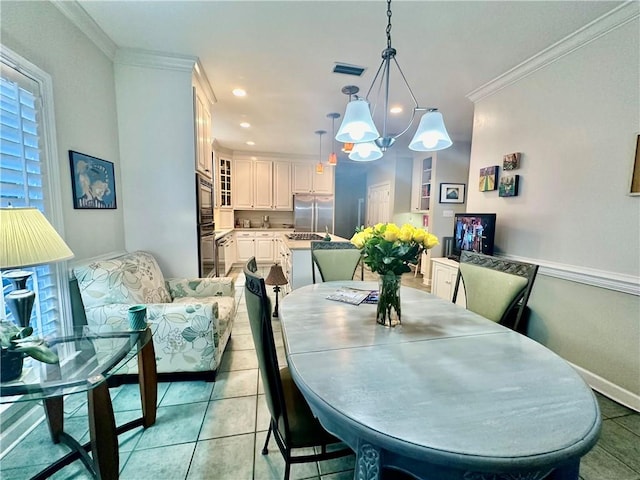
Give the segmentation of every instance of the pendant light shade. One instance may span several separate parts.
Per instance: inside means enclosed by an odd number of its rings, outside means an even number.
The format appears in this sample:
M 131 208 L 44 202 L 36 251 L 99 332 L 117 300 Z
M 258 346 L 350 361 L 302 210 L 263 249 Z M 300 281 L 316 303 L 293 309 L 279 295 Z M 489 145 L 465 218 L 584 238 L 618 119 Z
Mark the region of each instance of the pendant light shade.
M 352 149 L 353 151 L 354 143 L 347 142 L 349 143 L 344 143 L 342 148 L 341 150 L 345 153 L 351 153 Z
M 453 144 L 445 127 L 442 114 L 437 111 L 429 111 L 422 116 L 417 130 L 409 145 L 409 149 L 416 151 L 436 151 L 448 148 Z
M 354 145 L 353 149 L 348 158 L 354 161 L 358 161 L 362 162 L 371 161 L 377 160 L 383 156 L 381 149 L 377 146 L 375 142 L 369 142 L 365 143 L 359 143 Z
M 441 150 L 452 145 L 443 123 L 442 115 L 436 113 L 437 109 L 421 107 L 418 103 L 396 58 L 397 50 L 392 47 L 391 36 L 392 22 L 391 0 L 387 0 L 387 8 L 386 47 L 381 53 L 382 61 L 364 98 L 356 97 L 348 103 L 340 129 L 335 139 L 341 142 L 364 143 L 374 141 L 382 153 L 393 146 L 398 137 L 402 136 L 411 128 L 417 112 L 427 112 L 423 117 L 417 132 L 409 147 L 411 150 L 424 151 Z M 413 102 L 413 106 L 410 119 L 405 128 L 398 133 L 392 133 L 388 130 L 392 128 L 388 118 L 390 103 L 391 72 L 392 66 L 396 69 Z M 370 108 L 371 92 L 375 92 L 375 97 L 372 101 L 376 112 L 376 105 L 380 104 L 382 116 L 381 128 L 379 132 L 373 121 Z M 358 87 L 346 86 L 342 92 L 351 95 L 358 91 Z
M 369 103 L 364 99 L 360 98 L 356 98 L 348 103 L 346 108 L 345 115 L 335 139 L 340 142 L 347 143 L 362 143 L 374 141 L 380 136 L 378 131 L 374 124 L 369 107 Z
M 324 170 L 324 166 L 322 162 L 322 135 L 323 135 L 328 132 L 324 130 L 316 130 L 318 131 L 313 132 L 319 136 L 319 161 L 316 165 L 316 174 L 323 174 Z
M 335 112 L 327 114 L 327 118 L 331 118 L 332 122 L 332 126 L 331 149 L 332 150 L 329 156 L 327 161 L 328 165 L 333 166 L 337 166 L 337 155 L 335 152 L 334 145 L 335 139 L 334 141 L 335 133 L 335 119 L 340 117 L 340 113 Z

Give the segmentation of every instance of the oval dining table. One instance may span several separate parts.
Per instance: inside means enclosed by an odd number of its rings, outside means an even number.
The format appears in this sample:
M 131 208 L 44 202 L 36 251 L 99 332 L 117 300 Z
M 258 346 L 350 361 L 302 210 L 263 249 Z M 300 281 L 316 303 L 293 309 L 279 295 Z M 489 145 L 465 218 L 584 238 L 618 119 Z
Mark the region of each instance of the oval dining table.
M 288 364 L 293 378 L 315 415 L 326 429 L 352 448 L 356 454 L 355 479 L 372 480 L 382 478 L 383 469 L 401 470 L 421 479 L 452 480 L 578 480 L 580 460 L 596 443 L 601 427 L 600 411 L 592 390 L 566 361 L 537 342 L 434 295 L 407 287 L 401 289 L 401 325 L 391 328 L 376 324 L 376 304 L 354 305 L 325 298 L 342 287 L 377 290 L 377 283 L 340 281 L 315 284 L 294 290 L 281 301 L 280 318 Z

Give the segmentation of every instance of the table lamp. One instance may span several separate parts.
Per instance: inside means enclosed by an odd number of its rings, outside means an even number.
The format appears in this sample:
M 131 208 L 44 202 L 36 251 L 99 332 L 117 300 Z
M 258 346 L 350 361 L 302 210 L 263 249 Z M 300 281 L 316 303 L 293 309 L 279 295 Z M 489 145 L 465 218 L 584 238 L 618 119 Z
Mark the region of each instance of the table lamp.
M 5 295 L 5 300 L 17 324 L 21 327 L 28 327 L 35 298 L 35 293 L 26 288 L 26 282 L 33 272 L 21 270 L 4 271 L 5 269 L 27 267 L 56 262 L 72 258 L 74 255 L 61 237 L 38 209 L 29 207 L 23 208 L 0 208 L 0 267 L 3 277 L 10 280 L 14 289 Z
M 272 316 L 278 318 L 278 294 L 281 289 L 280 286 L 282 285 L 286 285 L 288 282 L 284 274 L 280 265 L 274 264 L 270 269 L 268 276 L 265 280 L 265 284 L 270 285 L 274 285 L 275 298 L 276 298 L 274 311 Z

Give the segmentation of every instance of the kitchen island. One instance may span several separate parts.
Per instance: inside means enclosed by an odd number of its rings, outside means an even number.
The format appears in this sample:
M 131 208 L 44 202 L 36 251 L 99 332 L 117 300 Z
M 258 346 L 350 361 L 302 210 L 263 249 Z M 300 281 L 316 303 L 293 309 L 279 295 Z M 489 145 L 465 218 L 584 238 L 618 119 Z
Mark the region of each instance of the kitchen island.
M 282 241 L 280 245 L 281 265 L 289 283 L 283 290 L 285 294 L 292 290 L 303 286 L 312 284 L 311 242 L 313 240 L 298 240 L 289 238 L 285 235 L 282 235 Z M 347 242 L 350 240 L 334 235 L 330 235 L 332 241 Z M 316 267 L 316 278 L 321 278 Z M 319 236 L 324 237 L 325 233 L 317 232 Z

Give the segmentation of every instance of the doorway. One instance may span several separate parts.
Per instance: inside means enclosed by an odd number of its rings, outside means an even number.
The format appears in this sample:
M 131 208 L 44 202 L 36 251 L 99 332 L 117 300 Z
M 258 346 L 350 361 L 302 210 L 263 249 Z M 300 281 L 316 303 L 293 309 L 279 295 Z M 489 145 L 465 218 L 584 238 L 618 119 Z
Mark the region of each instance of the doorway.
M 367 199 L 367 225 L 372 226 L 378 223 L 387 223 L 390 219 L 390 183 L 384 183 L 370 186 L 369 185 Z

